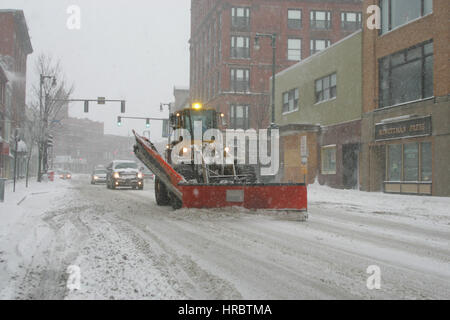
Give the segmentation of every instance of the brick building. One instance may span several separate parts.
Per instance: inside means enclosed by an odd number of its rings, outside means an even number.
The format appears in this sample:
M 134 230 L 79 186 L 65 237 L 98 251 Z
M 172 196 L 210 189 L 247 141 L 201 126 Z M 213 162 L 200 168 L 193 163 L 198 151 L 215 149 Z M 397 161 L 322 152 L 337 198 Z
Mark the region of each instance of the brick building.
M 231 128 L 255 128 L 268 127 L 270 111 L 270 79 L 272 75 L 272 51 L 270 39 L 261 38 L 259 50 L 254 49 L 254 40 L 257 33 L 276 34 L 276 71 L 278 72 L 338 41 L 361 27 L 362 5 L 361 0 L 305 0 L 301 1 L 257 0 L 252 1 L 246 0 L 191 0 L 191 32 L 190 47 L 191 53 L 190 96 L 192 101 L 199 101 L 224 113 Z
M 0 10 L 0 67 L 3 71 L 3 80 L 0 80 L 1 85 L 0 120 L 0 175 L 7 178 L 11 178 L 12 170 L 14 159 L 12 155 L 14 154 L 13 149 L 14 145 L 11 141 L 15 128 L 23 128 L 26 115 L 26 86 L 27 58 L 33 51 L 24 14 L 22 10 Z
M 450 47 L 450 30 L 449 26 L 450 0 L 410 0 L 406 1 L 394 0 L 364 0 L 364 9 L 371 5 L 381 4 L 381 30 L 363 30 L 363 98 L 361 179 L 363 191 L 383 191 L 391 193 L 421 194 L 441 196 L 450 196 L 450 148 L 450 71 L 449 57 Z

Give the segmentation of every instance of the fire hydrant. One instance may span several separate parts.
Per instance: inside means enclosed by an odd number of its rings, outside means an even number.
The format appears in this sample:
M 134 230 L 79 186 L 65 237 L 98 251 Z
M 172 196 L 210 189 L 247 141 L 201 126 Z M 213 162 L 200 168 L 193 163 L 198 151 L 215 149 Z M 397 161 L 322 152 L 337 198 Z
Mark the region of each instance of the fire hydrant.
M 48 175 L 49 175 L 49 179 L 52 183 L 53 181 L 54 183 L 55 173 L 54 171 L 50 171 Z

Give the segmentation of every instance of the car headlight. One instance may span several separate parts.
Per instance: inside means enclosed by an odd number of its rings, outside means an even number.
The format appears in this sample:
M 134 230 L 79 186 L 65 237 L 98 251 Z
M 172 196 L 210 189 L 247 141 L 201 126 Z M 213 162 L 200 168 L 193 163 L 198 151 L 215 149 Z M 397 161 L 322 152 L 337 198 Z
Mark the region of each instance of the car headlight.
M 142 173 L 138 173 L 137 176 L 140 180 L 141 179 L 143 178 L 143 174 Z
M 113 176 L 113 177 L 117 179 L 120 178 L 120 174 L 117 172 L 115 172 Z
M 98 176 L 94 176 L 94 180 L 98 180 L 100 178 Z
M 183 154 L 189 153 L 188 152 L 188 148 L 184 147 L 183 150 Z

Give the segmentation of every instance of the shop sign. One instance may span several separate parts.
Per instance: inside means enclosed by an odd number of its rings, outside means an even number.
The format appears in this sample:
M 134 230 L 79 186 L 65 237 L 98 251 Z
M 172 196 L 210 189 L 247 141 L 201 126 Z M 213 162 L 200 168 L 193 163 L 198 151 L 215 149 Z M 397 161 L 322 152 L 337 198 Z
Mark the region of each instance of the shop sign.
M 432 120 L 430 115 L 426 117 L 417 118 L 391 123 L 384 123 L 376 125 L 375 141 L 379 141 L 398 139 L 403 138 L 424 136 L 428 136 L 432 135 Z

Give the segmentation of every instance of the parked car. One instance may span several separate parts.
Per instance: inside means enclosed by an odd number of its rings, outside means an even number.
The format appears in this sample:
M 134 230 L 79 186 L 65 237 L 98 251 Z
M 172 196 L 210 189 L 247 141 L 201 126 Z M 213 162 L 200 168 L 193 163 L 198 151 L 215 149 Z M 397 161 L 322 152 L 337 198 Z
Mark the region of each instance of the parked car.
M 108 189 L 115 189 L 119 187 L 132 187 L 130 188 L 135 189 L 144 190 L 144 185 L 143 174 L 139 171 L 137 162 L 132 161 L 116 160 L 109 164 L 107 168 L 106 185 Z
M 143 176 L 144 180 L 153 180 L 155 179 L 155 175 L 149 170 L 143 167 L 142 167 L 140 171 L 141 171 Z
M 70 180 L 72 178 L 72 174 L 71 173 L 67 171 L 62 171 L 64 172 L 60 173 L 59 177 L 61 178 L 59 179 L 66 180 Z
M 106 180 L 107 175 L 107 171 L 105 168 L 101 169 L 102 168 L 96 168 L 91 175 L 91 183 L 92 185 L 101 184 L 99 183 L 103 184 L 106 183 L 107 179 Z

